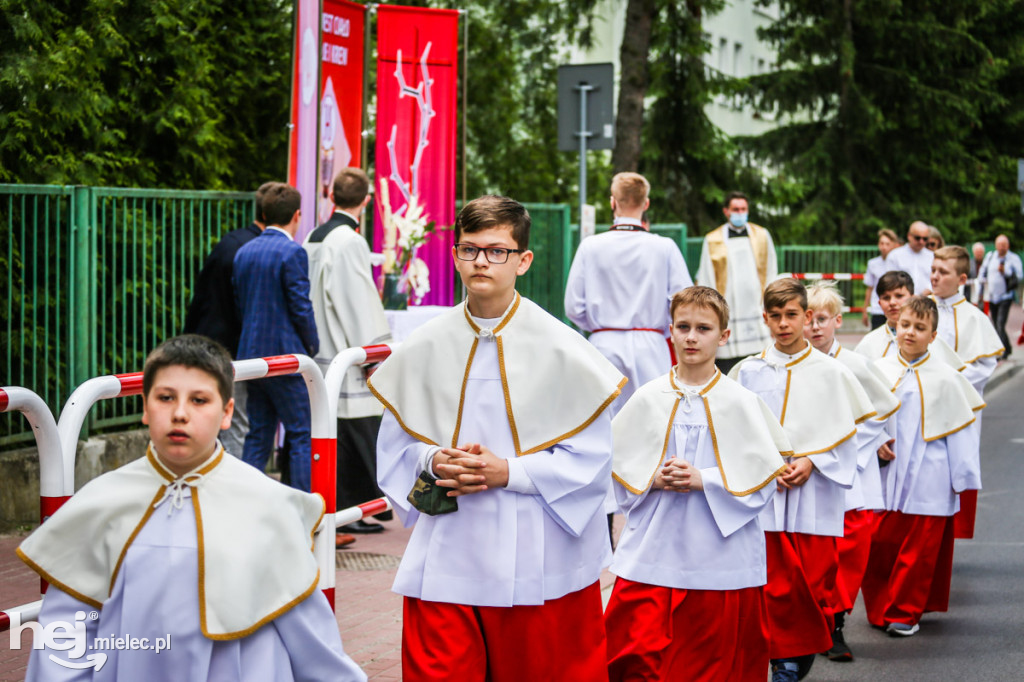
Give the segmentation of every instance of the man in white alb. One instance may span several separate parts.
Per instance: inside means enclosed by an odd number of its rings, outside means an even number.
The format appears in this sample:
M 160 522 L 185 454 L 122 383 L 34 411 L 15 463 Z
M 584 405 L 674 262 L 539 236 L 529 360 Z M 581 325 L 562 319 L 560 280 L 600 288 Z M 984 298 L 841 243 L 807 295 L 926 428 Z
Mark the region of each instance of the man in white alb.
M 719 349 L 716 363 L 723 373 L 727 373 L 740 359 L 763 349 L 772 339 L 763 321 L 761 300 L 765 286 L 777 277 L 777 263 L 773 240 L 767 229 L 748 222 L 749 206 L 747 197 L 742 192 L 732 192 L 726 196 L 723 209 L 727 222 L 706 235 L 702 248 L 700 264 L 696 278 L 696 284 L 714 288 L 722 294 L 729 306 L 732 334 L 726 345 Z

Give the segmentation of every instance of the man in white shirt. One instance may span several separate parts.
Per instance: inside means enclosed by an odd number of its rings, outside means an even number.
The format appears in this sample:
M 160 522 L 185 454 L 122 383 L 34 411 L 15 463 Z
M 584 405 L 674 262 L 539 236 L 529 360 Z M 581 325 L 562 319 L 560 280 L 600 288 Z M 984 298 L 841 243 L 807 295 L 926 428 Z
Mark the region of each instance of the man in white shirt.
M 991 318 L 1005 349 L 1002 359 L 1006 359 L 1013 350 L 1005 328 L 1010 308 L 1015 296 L 1016 286 L 1009 286 L 1015 278 L 1018 285 L 1024 274 L 1021 258 L 1009 250 L 1010 243 L 1007 236 L 1000 234 L 995 241 L 995 251 L 988 254 L 980 270 L 978 279 L 988 288 Z
M 908 228 L 907 243 L 891 251 L 887 258 L 887 271 L 901 270 L 910 274 L 914 282 L 915 292 L 920 295 L 927 295 L 931 293 L 930 282 L 933 252 L 926 247 L 930 233 L 930 227 L 922 221 L 914 221 Z
M 742 192 L 731 192 L 725 199 L 723 210 L 727 222 L 705 236 L 696 281 L 698 285 L 714 288 L 725 298 L 729 307 L 732 333 L 726 345 L 718 349 L 717 364 L 723 373 L 727 373 L 742 358 L 763 349 L 772 339 L 763 321 L 761 301 L 764 288 L 777 277 L 777 260 L 772 238 L 767 229 L 748 222 L 749 209 L 747 197 Z

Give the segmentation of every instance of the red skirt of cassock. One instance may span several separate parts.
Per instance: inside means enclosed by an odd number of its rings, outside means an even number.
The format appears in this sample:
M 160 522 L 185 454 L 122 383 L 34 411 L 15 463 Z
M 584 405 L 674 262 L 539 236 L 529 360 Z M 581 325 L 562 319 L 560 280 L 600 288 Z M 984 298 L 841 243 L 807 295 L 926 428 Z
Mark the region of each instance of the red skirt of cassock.
M 570 680 L 607 681 L 607 667 L 600 584 L 596 582 L 584 589 L 535 606 L 481 607 L 428 601 L 405 597 L 403 611 L 402 668 L 405 682 L 434 681 L 482 682 L 563 681 Z
M 960 502 L 960 510 L 954 515 L 955 529 L 954 537 L 958 539 L 972 539 L 974 536 L 977 510 L 978 490 L 965 490 L 959 494 Z
M 629 581 L 620 577 L 616 581 L 605 615 L 608 646 L 608 669 L 611 682 L 626 682 L 684 680 L 688 682 L 764 682 L 769 663 L 767 613 L 762 587 L 723 591 L 676 589 Z
M 878 627 L 892 623 L 917 624 L 925 611 L 947 611 L 952 566 L 953 524 L 952 517 L 914 515 L 892 511 L 881 513 L 873 536 L 870 556 L 862 587 L 869 622 Z
M 836 539 L 839 560 L 836 582 L 833 598 L 832 613 L 847 612 L 852 610 L 859 592 L 870 553 L 872 533 L 876 522 L 875 512 L 867 510 L 852 510 L 846 512 L 844 520 L 844 537 Z
M 789 658 L 823 652 L 829 649 L 832 643 L 831 634 L 833 626 L 832 607 L 838 561 L 835 537 L 783 532 L 766 532 L 768 583 L 765 589 L 770 629 L 770 651 L 772 659 Z

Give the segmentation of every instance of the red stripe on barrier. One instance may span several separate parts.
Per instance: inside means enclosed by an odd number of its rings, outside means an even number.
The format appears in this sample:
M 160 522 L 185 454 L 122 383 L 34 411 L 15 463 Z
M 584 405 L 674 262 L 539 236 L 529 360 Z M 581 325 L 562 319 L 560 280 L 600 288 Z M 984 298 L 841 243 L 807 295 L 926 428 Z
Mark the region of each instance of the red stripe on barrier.
M 323 589 L 322 592 L 327 599 L 332 609 L 332 611 L 335 606 L 335 588 L 332 587 Z
M 264 359 L 268 366 L 267 377 L 284 375 L 296 373 L 299 369 L 300 364 L 298 358 L 293 355 L 282 355 L 278 356 L 268 357 Z
M 387 358 L 391 353 L 391 348 L 384 344 L 376 344 L 363 347 L 366 354 L 366 362 L 379 362 Z
M 337 450 L 336 439 L 324 438 L 312 438 L 311 449 L 312 458 L 311 467 L 311 491 L 324 497 L 326 513 L 332 513 L 336 511 L 336 456 Z
M 121 385 L 121 389 L 117 397 L 122 397 L 134 395 L 139 395 L 142 393 L 143 379 L 143 372 L 137 372 L 133 373 L 114 375 L 119 381 Z
M 357 505 L 363 513 L 363 517 L 371 516 L 383 512 L 387 510 L 387 502 L 385 499 L 381 498 Z
M 45 522 L 50 517 L 65 503 L 70 499 L 70 496 L 54 496 L 56 497 L 40 496 L 40 516 L 41 522 Z
M 789 273 L 789 277 L 800 280 L 808 279 L 808 274 L 812 274 L 816 275 L 815 279 L 832 280 L 839 278 L 848 278 L 851 280 L 864 280 L 864 273 Z
M 9 399 L 8 395 L 6 391 L 0 388 L 0 412 L 5 412 L 9 403 Z
M 6 612 L 0 612 L 0 632 L 9 630 L 10 626 L 10 618 Z

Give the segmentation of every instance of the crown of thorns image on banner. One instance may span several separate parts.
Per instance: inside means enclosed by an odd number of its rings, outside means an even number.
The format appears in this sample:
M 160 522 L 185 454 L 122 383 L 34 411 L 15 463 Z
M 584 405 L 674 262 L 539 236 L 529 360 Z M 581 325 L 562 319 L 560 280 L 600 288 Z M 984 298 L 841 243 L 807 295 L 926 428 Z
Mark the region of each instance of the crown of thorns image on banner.
M 428 222 L 423 206 L 415 195 L 403 209 L 392 212 L 387 179 L 378 183 L 379 209 L 384 227 L 384 233 L 382 273 L 386 276 L 399 276 L 399 290 L 408 294 L 411 302 L 417 305 L 430 290 L 429 269 L 425 261 L 416 255 L 418 248 L 427 242 L 431 234 L 451 229 L 451 227 L 437 227 L 434 221 Z

